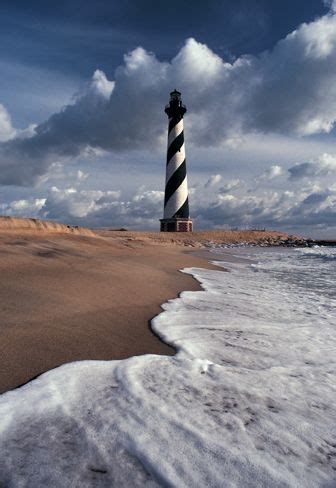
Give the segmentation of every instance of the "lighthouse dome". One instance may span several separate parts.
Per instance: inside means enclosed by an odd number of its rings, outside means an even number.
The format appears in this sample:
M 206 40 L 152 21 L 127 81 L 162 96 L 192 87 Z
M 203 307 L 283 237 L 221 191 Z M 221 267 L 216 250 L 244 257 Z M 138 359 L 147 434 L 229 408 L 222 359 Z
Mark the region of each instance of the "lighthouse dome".
M 172 101 L 175 100 L 180 100 L 181 98 L 181 92 L 177 91 L 179 90 L 173 89 L 175 90 L 170 93 L 170 98 Z

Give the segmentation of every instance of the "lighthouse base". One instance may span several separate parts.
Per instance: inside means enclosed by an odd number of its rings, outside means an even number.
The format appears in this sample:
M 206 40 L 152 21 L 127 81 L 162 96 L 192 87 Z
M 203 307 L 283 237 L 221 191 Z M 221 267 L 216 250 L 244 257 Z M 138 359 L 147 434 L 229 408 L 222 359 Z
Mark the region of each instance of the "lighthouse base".
M 193 228 L 193 224 L 191 219 L 189 218 L 172 218 L 170 219 L 160 219 L 160 231 L 163 232 L 192 232 Z

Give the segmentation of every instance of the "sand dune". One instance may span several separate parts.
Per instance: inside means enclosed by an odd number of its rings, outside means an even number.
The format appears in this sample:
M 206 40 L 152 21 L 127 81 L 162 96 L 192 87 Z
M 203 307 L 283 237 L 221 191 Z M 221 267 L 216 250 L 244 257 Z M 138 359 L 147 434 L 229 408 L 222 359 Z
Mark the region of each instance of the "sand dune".
M 3 216 L 5 217 L 0 217 L 0 232 L 7 231 L 22 231 L 52 233 L 62 233 L 78 235 L 84 235 L 93 236 L 95 235 L 92 230 L 80 227 L 67 225 L 49 221 L 44 221 L 39 219 L 31 218 L 18 218 Z

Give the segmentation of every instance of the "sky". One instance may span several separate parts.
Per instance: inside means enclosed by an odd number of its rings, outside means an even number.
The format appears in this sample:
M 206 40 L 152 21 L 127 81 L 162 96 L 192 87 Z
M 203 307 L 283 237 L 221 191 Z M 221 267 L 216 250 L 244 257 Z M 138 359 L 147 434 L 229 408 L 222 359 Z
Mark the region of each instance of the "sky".
M 315 0 L 248 0 L 170 1 L 150 0 L 82 1 L 70 0 L 57 2 L 2 0 L 0 8 L 0 207 L 2 215 L 34 217 L 93 227 L 126 227 L 130 229 L 158 229 L 163 210 L 167 132 L 167 117 L 163 110 L 173 88 L 179 89 L 188 111 L 185 117 L 185 137 L 191 214 L 195 229 L 216 228 L 268 228 L 322 238 L 336 238 L 336 2 Z

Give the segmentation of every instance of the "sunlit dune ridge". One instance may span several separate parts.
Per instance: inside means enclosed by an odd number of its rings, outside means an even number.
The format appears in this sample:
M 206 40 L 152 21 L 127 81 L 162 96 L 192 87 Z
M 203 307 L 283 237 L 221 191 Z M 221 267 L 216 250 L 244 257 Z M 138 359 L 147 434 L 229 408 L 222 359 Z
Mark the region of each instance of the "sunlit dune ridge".
M 40 231 L 51 233 L 67 233 L 72 234 L 93 236 L 95 235 L 93 231 L 89 229 L 76 226 L 67 225 L 54 222 L 48 221 L 32 218 L 19 218 L 13 217 L 5 216 L 0 218 L 0 231 L 13 231 L 17 230 L 19 231 L 42 232 Z

